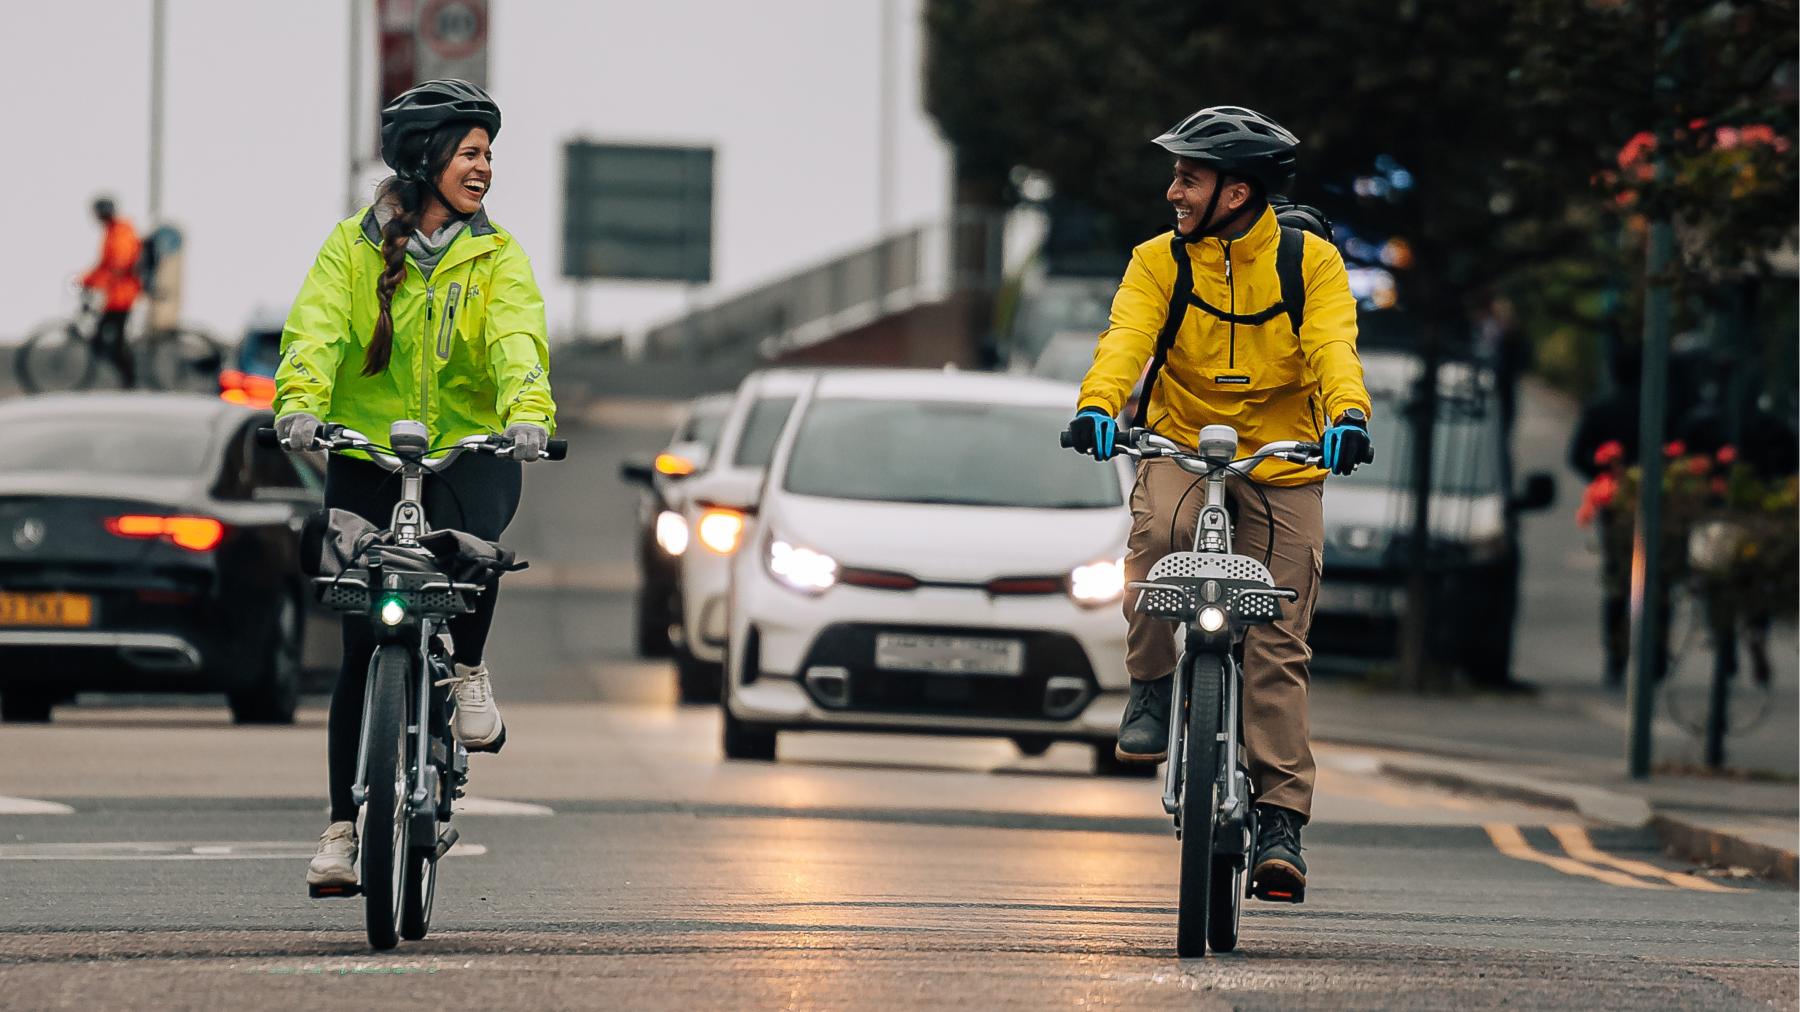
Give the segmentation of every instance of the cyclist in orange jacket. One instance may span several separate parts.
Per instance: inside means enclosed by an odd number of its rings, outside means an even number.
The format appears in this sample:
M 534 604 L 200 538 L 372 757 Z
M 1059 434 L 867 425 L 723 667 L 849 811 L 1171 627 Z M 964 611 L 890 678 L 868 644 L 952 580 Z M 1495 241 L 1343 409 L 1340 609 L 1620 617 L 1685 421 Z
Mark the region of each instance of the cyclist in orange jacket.
M 111 357 L 118 371 L 122 385 L 128 389 L 135 386 L 135 370 L 125 335 L 125 326 L 131 310 L 143 287 L 137 272 L 142 243 L 130 222 L 117 214 L 114 199 L 102 195 L 93 202 L 93 213 L 105 230 L 98 263 L 81 280 L 83 287 L 95 293 L 102 307 L 97 332 L 97 349 Z

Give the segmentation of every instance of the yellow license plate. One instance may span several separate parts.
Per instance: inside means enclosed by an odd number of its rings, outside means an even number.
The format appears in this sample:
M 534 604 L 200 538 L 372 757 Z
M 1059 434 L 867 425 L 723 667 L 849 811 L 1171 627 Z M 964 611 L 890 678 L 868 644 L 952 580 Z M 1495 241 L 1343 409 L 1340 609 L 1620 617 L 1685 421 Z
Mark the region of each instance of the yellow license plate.
M 14 593 L 0 592 L 0 626 L 79 627 L 87 627 L 93 624 L 93 603 L 91 595 L 59 593 Z

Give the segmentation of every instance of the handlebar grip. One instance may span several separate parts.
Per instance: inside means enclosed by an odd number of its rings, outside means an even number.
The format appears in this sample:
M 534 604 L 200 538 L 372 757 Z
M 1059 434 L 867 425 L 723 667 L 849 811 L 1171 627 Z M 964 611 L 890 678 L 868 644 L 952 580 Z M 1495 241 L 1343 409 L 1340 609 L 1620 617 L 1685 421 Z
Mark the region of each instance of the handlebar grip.
M 1069 430 L 1065 429 L 1060 434 L 1060 444 L 1062 448 L 1071 449 L 1074 447 L 1074 434 Z
M 255 435 L 256 442 L 259 446 L 273 448 L 281 445 L 277 432 L 273 427 L 264 426 L 256 428 Z
M 1372 464 L 1375 459 L 1375 452 L 1373 444 L 1369 443 L 1365 448 L 1361 456 L 1359 463 L 1364 464 Z
M 567 439 L 549 439 L 546 445 L 545 458 L 554 461 L 560 461 L 566 458 L 568 446 Z

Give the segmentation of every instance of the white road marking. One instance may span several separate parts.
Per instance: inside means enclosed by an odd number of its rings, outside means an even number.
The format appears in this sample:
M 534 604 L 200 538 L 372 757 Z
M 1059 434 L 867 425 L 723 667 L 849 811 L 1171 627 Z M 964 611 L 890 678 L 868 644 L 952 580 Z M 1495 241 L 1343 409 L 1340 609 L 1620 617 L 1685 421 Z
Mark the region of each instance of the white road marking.
M 530 817 L 547 817 L 555 814 L 553 809 L 542 805 L 468 796 L 454 802 L 454 813 L 460 815 Z
M 74 813 L 74 809 L 68 805 L 34 799 L 0 796 L 0 815 L 65 815 Z
M 260 860 L 305 861 L 313 856 L 314 846 L 310 843 L 286 841 L 246 841 L 206 844 L 163 842 L 45 843 L 0 845 L 0 861 L 180 861 L 203 860 Z M 459 842 L 447 853 L 446 857 L 473 857 L 490 853 L 485 845 Z

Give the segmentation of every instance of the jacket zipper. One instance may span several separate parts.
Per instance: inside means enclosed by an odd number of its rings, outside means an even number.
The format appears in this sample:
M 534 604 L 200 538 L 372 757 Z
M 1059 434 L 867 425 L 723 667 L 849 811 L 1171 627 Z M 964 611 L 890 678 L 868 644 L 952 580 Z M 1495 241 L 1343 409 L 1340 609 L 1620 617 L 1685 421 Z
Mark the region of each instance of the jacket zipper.
M 429 427 L 428 412 L 430 372 L 430 362 L 426 354 L 420 354 L 420 414 L 419 421 Z M 426 292 L 427 298 L 427 312 L 425 334 L 426 341 L 430 340 L 430 324 L 434 317 L 434 302 L 435 288 L 429 285 Z
M 439 332 L 437 344 L 437 354 L 440 361 L 447 361 L 450 355 L 450 347 L 458 304 L 458 299 L 461 285 L 453 281 L 449 287 L 446 306 L 446 315 Z
M 1235 317 L 1235 291 L 1230 250 L 1231 240 L 1221 240 L 1224 258 L 1224 275 L 1228 288 L 1229 305 L 1228 312 Z M 1229 324 L 1228 368 L 1235 369 L 1235 318 Z
M 1322 443 L 1323 433 L 1322 427 L 1316 407 L 1315 399 L 1309 394 L 1308 401 L 1309 413 L 1314 424 L 1315 428 L 1315 432 Z

